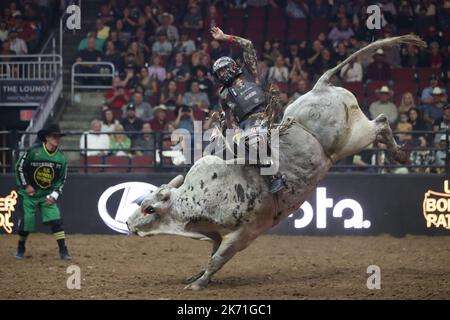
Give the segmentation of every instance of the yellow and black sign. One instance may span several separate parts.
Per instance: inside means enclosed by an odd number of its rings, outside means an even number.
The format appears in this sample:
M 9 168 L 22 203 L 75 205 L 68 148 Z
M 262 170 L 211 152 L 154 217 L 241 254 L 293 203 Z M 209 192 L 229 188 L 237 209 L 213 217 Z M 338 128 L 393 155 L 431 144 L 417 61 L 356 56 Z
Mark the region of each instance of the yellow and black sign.
M 43 189 L 47 189 L 51 187 L 54 177 L 54 170 L 52 167 L 48 166 L 42 166 L 38 168 L 37 168 L 34 173 L 34 178 L 35 182 L 39 187 Z
M 11 218 L 12 214 L 15 210 L 15 206 L 17 203 L 17 195 L 16 191 L 12 191 L 9 195 L 3 198 L 0 198 L 0 228 L 3 227 L 6 232 L 10 234 L 11 232 L 12 234 L 12 228 L 14 224 L 11 222 Z
M 445 180 L 444 185 L 444 193 L 435 191 L 429 190 L 425 193 L 423 204 L 423 213 L 426 220 L 426 224 L 427 228 L 441 228 L 450 229 L 450 191 L 448 183 L 448 180 Z

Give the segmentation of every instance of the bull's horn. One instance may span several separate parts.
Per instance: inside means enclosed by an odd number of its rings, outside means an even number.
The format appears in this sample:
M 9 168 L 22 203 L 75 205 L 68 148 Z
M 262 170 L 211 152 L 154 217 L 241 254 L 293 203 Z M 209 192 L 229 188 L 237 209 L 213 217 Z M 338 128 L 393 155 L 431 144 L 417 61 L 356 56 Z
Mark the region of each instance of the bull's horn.
M 168 185 L 172 187 L 177 188 L 183 184 L 184 178 L 182 175 L 178 175 L 169 182 Z

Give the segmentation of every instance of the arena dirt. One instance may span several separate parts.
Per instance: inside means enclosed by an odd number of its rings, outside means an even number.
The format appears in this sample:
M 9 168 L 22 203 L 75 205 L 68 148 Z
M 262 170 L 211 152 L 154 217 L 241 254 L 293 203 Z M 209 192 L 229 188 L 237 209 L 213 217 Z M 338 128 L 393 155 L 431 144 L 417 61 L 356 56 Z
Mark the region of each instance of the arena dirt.
M 50 235 L 33 234 L 28 243 L 26 259 L 18 262 L 13 256 L 16 245 L 16 236 L 0 235 L 0 299 L 316 299 L 409 299 L 414 298 L 421 299 L 450 298 L 450 237 L 428 237 L 408 236 L 404 238 L 394 238 L 389 236 L 369 237 L 342 237 L 264 236 L 259 238 L 247 249 L 239 254 L 216 275 L 207 290 L 198 292 L 183 291 L 184 279 L 200 271 L 210 253 L 210 246 L 208 242 L 165 236 L 142 238 L 127 236 L 104 236 L 68 235 L 68 245 L 75 260 L 68 262 L 60 261 L 57 256 L 56 244 Z M 82 275 L 81 290 L 69 290 L 66 286 L 66 268 L 73 263 L 80 266 Z M 381 290 L 367 290 L 366 283 L 368 275 L 366 271 L 369 265 L 378 265 L 381 269 Z

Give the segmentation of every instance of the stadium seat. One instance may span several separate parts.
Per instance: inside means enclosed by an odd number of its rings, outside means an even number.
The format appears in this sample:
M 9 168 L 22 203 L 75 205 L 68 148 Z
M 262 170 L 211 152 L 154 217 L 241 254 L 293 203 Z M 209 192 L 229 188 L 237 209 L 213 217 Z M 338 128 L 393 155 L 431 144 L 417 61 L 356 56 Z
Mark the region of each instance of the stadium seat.
M 392 78 L 395 82 L 400 81 L 398 82 L 409 81 L 407 82 L 415 81 L 415 73 L 414 69 L 410 68 L 394 68 L 390 71 L 392 71 Z
M 362 82 L 345 82 L 343 83 L 342 84 L 342 88 L 343 87 L 351 92 L 355 95 L 360 106 L 362 106 L 364 102 L 364 87 Z
M 286 34 L 286 18 L 283 9 L 279 8 L 270 8 L 268 15 L 268 27 L 267 39 L 272 41 L 275 40 L 279 40 L 283 46 L 285 42 Z
M 438 76 L 439 78 L 440 73 L 440 69 L 436 68 L 428 67 L 424 67 L 422 68 L 418 68 L 418 78 L 420 82 L 425 82 L 425 81 L 429 83 L 430 77 L 434 74 Z
M 415 98 L 417 95 L 417 86 L 415 81 L 410 81 L 406 82 L 400 81 L 396 81 L 394 85 L 394 100 L 397 106 L 401 103 L 401 99 L 403 94 L 407 92 L 410 92 Z
M 178 93 L 182 94 L 186 92 L 186 83 L 181 81 L 178 81 L 176 82 L 177 88 Z
M 129 157 L 125 156 L 107 156 L 105 164 L 111 166 L 118 165 L 122 166 L 127 165 L 129 165 Z M 105 167 L 105 172 L 127 172 L 129 171 L 129 167 Z
M 318 35 L 322 32 L 324 32 L 327 36 L 329 31 L 328 24 L 328 20 L 324 18 L 313 18 L 311 19 L 310 28 L 310 37 L 311 41 L 313 41 L 317 39 Z
M 307 23 L 306 19 L 299 19 L 289 18 L 288 21 L 288 30 L 287 41 L 288 43 L 292 41 L 300 41 L 307 40 Z
M 227 14 L 229 19 L 225 19 L 226 23 L 225 29 L 227 33 L 232 34 L 241 34 L 243 33 L 244 21 L 244 16 L 245 14 L 244 9 L 230 8 L 232 9 L 229 9 Z
M 131 172 L 139 172 L 146 173 L 151 172 L 155 169 L 154 168 L 148 167 L 141 167 L 144 166 L 154 165 L 154 161 L 153 157 L 149 156 L 137 156 L 132 159 L 131 164 Z
M 101 156 L 81 156 L 80 159 L 80 166 L 86 166 L 84 165 L 91 166 L 95 166 L 97 167 L 84 168 L 80 167 L 78 172 L 90 172 L 88 173 L 95 172 L 102 172 L 103 170 L 104 169 L 100 166 L 103 164 L 103 157 Z

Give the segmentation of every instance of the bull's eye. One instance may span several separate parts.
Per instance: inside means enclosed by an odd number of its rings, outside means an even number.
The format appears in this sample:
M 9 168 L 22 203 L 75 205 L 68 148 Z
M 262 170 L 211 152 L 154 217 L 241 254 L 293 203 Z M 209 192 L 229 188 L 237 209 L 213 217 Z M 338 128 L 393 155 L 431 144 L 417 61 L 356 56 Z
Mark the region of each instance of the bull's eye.
M 155 213 L 155 209 L 154 208 L 150 206 L 151 207 L 148 207 L 142 211 L 144 215 L 151 214 Z

